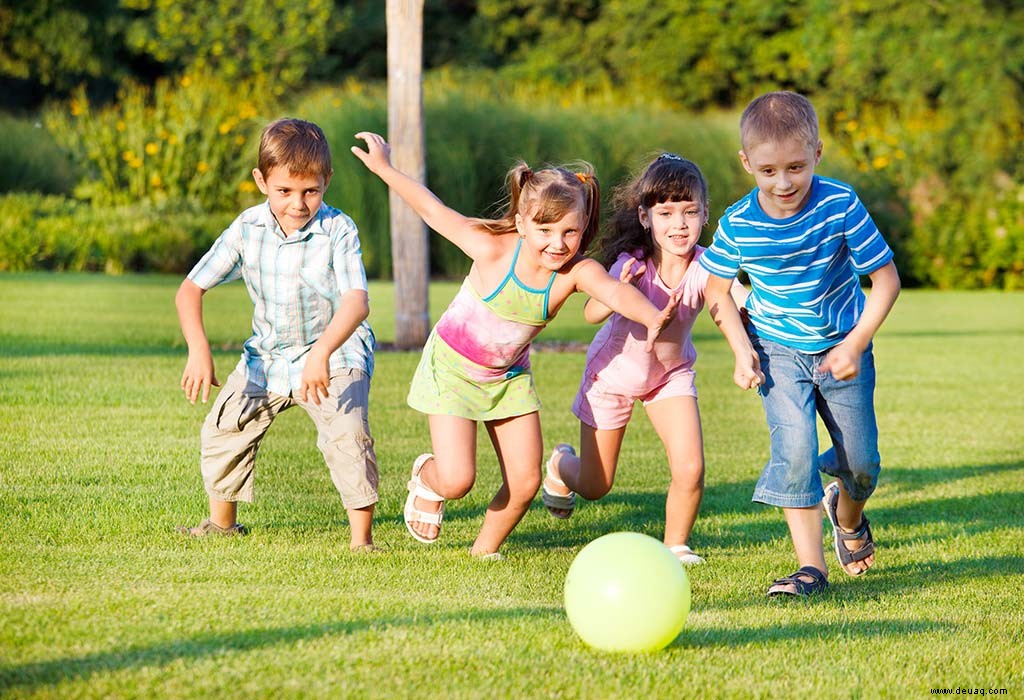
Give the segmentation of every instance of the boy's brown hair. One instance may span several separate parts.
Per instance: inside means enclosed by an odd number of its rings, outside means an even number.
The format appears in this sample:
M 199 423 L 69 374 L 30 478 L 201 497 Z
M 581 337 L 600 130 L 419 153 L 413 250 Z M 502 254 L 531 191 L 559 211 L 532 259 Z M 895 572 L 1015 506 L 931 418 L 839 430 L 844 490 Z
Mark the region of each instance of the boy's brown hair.
M 762 143 L 778 143 L 795 138 L 802 140 L 812 147 L 816 147 L 819 141 L 818 117 L 813 107 L 807 98 L 797 93 L 785 91 L 767 93 L 756 98 L 745 108 L 740 121 L 741 142 L 744 150 Z
M 274 121 L 263 129 L 260 143 L 257 167 L 265 178 L 273 168 L 287 166 L 290 175 L 310 175 L 328 178 L 333 172 L 329 147 L 323 131 L 315 123 L 293 118 L 285 118 Z

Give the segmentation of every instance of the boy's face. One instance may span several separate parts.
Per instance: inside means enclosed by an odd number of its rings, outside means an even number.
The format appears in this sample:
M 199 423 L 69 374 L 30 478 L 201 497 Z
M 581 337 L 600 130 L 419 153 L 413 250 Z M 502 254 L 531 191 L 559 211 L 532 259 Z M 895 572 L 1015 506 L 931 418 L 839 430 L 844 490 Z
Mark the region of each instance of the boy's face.
M 285 235 L 288 236 L 303 228 L 318 211 L 330 180 L 330 174 L 326 177 L 306 174 L 300 175 L 292 174 L 285 168 L 272 168 L 266 176 L 258 169 L 253 169 L 253 177 L 260 191 L 267 196 L 271 210 Z
M 798 213 L 808 201 L 815 167 L 820 160 L 822 151 L 821 140 L 813 147 L 802 140 L 794 138 L 781 142 L 762 142 L 738 152 L 745 171 L 753 175 L 759 189 L 758 200 L 765 213 L 772 218 L 788 218 Z

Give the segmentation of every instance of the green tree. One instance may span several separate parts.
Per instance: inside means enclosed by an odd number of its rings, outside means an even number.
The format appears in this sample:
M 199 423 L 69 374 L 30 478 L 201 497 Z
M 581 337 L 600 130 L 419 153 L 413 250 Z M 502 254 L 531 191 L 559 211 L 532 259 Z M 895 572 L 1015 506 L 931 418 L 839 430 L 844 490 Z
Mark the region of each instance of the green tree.
M 126 43 L 133 50 L 151 57 L 176 72 L 180 70 L 210 72 L 228 79 L 243 79 L 255 76 L 271 77 L 281 92 L 302 82 L 313 65 L 325 55 L 328 47 L 338 36 L 351 16 L 350 6 L 337 11 L 333 0 L 308 0 L 300 4 L 289 0 L 216 0 L 198 3 L 183 3 L 176 0 L 121 0 L 122 6 L 134 13 L 127 30 Z
M 102 0 L 86 3 L 63 0 L 9 0 L 0 6 L 0 90 L 11 96 L 18 86 L 30 90 L 35 86 L 53 93 L 65 93 L 83 80 L 118 78 L 126 73 L 117 61 L 118 37 L 124 18 L 118 13 L 117 0 Z

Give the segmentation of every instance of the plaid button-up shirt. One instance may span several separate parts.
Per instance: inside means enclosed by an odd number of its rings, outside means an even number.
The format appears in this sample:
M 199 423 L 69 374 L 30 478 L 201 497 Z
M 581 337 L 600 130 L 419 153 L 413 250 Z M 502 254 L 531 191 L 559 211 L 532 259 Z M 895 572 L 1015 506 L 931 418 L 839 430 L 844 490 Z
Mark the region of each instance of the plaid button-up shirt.
M 304 228 L 285 238 L 268 205 L 264 203 L 244 211 L 221 235 L 188 275 L 189 279 L 204 290 L 240 278 L 244 281 L 254 306 L 252 326 L 253 334 L 244 344 L 238 369 L 244 369 L 251 384 L 285 396 L 299 389 L 306 355 L 311 346 L 324 332 L 345 293 L 353 289 L 368 289 L 357 229 L 352 220 L 342 212 L 325 204 Z M 372 376 L 375 339 L 369 324 L 365 320 L 330 358 L 331 373 L 342 368 L 359 369 Z

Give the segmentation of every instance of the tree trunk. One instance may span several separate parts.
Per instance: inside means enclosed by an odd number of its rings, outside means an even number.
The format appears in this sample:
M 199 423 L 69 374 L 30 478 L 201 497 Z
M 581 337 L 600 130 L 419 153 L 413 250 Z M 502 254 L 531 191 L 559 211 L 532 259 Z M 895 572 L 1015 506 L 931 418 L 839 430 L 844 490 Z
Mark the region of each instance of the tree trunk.
M 420 182 L 425 183 L 425 148 L 422 94 L 422 34 L 423 0 L 386 0 L 388 85 L 388 139 L 392 149 L 392 162 L 395 167 Z M 429 332 L 430 323 L 428 311 L 429 254 L 427 227 L 409 206 L 394 193 L 389 192 L 390 228 L 395 305 L 395 337 L 397 348 L 408 349 L 422 347 Z

